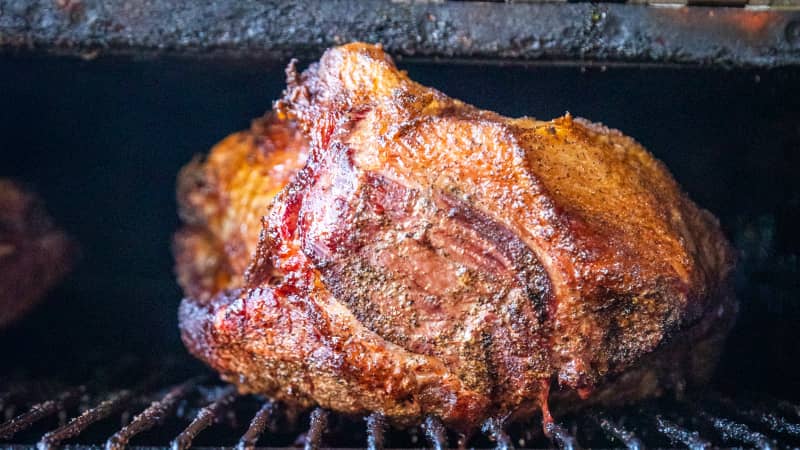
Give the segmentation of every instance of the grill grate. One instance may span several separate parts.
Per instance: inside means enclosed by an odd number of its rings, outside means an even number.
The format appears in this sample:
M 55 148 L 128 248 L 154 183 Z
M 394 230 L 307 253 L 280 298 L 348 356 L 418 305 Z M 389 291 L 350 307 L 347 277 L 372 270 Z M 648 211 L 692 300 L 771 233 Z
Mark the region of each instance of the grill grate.
M 84 385 L 79 387 L 67 390 L 58 395 L 55 399 L 48 400 L 34 405 L 26 412 L 8 421 L 0 426 L 0 439 L 8 439 L 12 437 L 17 433 L 29 427 L 35 423 L 54 414 L 63 411 L 68 407 L 78 403 L 85 391 Z M 4 405 L 4 409 L 9 406 Z
M 47 450 L 55 448 L 62 442 L 68 439 L 78 436 L 92 424 L 108 417 L 114 413 L 122 410 L 133 398 L 133 393 L 128 390 L 121 390 L 111 395 L 110 397 L 94 407 L 85 411 L 65 425 L 44 434 L 37 445 L 38 450 Z
M 11 444 L 45 450 L 68 444 L 104 446 L 106 450 L 121 450 L 129 444 L 168 447 L 176 450 L 188 448 L 205 436 L 201 446 L 235 446 L 239 450 L 252 449 L 258 444 L 274 447 L 301 446 L 308 450 L 324 447 L 363 447 L 378 450 L 388 447 L 428 446 L 435 449 L 446 449 L 452 444 L 461 448 L 486 446 L 500 449 L 551 446 L 572 450 L 585 446 L 622 447 L 638 450 L 648 446 L 680 445 L 695 449 L 743 445 L 766 449 L 797 446 L 800 441 L 800 415 L 795 404 L 751 395 L 737 400 L 717 394 L 698 394 L 679 400 L 655 400 L 624 409 L 604 411 L 596 410 L 562 418 L 548 427 L 550 441 L 535 423 L 506 426 L 502 420 L 489 420 L 482 426 L 483 435 L 458 436 L 447 430 L 439 419 L 429 416 L 419 428 L 403 431 L 390 429 L 384 416 L 376 413 L 359 420 L 338 416 L 318 407 L 304 418 L 292 416 L 279 404 L 249 396 L 239 396 L 233 387 L 214 383 L 204 376 L 180 380 L 167 380 L 162 376 L 135 385 L 139 388 L 112 389 L 94 382 L 54 392 L 37 387 L 48 383 L 26 382 L 0 387 L 0 417 L 8 418 L 0 426 L 0 445 Z M 141 437 L 163 428 L 160 438 L 141 441 Z M 101 422 L 111 432 L 98 439 Z M 417 440 L 420 430 L 427 441 Z M 37 394 L 52 397 L 37 399 Z
M 673 443 L 686 445 L 690 450 L 702 450 L 711 448 L 713 444 L 705 439 L 700 437 L 700 433 L 685 428 L 658 414 L 656 419 L 658 430 L 670 439 Z
M 603 432 L 611 438 L 616 440 L 630 450 L 640 450 L 644 449 L 644 446 L 638 437 L 636 437 L 634 433 L 622 427 L 604 415 L 597 414 L 589 417 L 603 430 Z
M 106 450 L 120 450 L 126 446 L 131 438 L 159 424 L 169 414 L 175 410 L 179 401 L 189 395 L 198 383 L 198 379 L 191 379 L 169 390 L 164 397 L 154 402 L 141 413 L 135 417 L 131 422 L 109 438 L 105 446 Z
M 447 437 L 445 427 L 438 418 L 432 417 L 427 417 L 424 423 L 424 428 L 426 436 L 428 439 L 433 450 L 443 450 L 447 448 Z
M 386 426 L 385 418 L 380 413 L 373 413 L 366 419 L 367 423 L 367 448 L 370 450 L 382 450 L 384 441 L 384 433 Z
M 483 426 L 483 430 L 491 440 L 495 442 L 497 450 L 507 450 L 513 448 L 513 444 L 510 437 L 506 431 L 502 422 L 496 419 L 488 419 Z
M 266 401 L 254 416 L 247 431 L 242 437 L 237 445 L 237 450 L 244 450 L 253 448 L 263 433 L 269 422 L 273 417 L 277 409 L 274 403 Z
M 172 441 L 170 446 L 172 450 L 183 450 L 189 448 L 196 437 L 204 430 L 220 420 L 222 413 L 235 400 L 236 392 L 234 386 L 226 386 L 221 391 L 216 399 L 200 410 L 188 426 Z

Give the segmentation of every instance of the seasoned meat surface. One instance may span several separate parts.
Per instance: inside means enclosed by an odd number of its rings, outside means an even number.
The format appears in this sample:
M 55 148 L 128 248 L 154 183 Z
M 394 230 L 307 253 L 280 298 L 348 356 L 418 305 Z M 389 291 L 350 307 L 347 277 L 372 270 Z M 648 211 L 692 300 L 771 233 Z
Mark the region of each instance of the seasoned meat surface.
M 53 286 L 61 280 L 71 267 L 77 252 L 77 246 L 60 230 L 55 227 L 38 198 L 15 183 L 6 179 L 0 179 L 0 275 L 0 328 L 4 327 L 22 316 L 38 303 Z
M 548 397 L 558 409 L 596 402 L 607 404 L 630 401 L 707 379 L 736 310 L 726 285 L 734 256 L 715 219 L 686 197 L 664 166 L 635 141 L 617 131 L 569 115 L 553 120 L 511 119 L 466 104 L 410 80 L 379 47 L 355 43 L 329 50 L 318 63 L 299 75 L 290 65 L 287 91 L 276 107 L 281 118 L 296 123 L 310 148 L 307 163 L 274 199 L 250 206 L 260 211 L 270 204 L 257 248 L 244 278 L 213 294 L 197 295 L 184 283 L 189 298 L 182 303 L 179 319 L 187 348 L 246 392 L 258 392 L 301 407 L 314 404 L 351 414 L 379 411 L 401 425 L 434 414 L 456 429 L 470 430 L 489 417 L 524 416 L 541 409 L 548 419 Z
M 271 201 L 305 163 L 308 151 L 307 142 L 293 122 L 279 120 L 272 113 L 254 121 L 250 129 L 232 134 L 217 144 L 205 159 L 196 158 L 182 169 L 178 178 L 178 195 L 179 213 L 185 225 L 175 236 L 173 246 L 179 283 L 189 297 L 205 300 L 224 289 L 242 286 L 244 273 L 256 248 L 262 226 L 261 219 L 268 211 Z

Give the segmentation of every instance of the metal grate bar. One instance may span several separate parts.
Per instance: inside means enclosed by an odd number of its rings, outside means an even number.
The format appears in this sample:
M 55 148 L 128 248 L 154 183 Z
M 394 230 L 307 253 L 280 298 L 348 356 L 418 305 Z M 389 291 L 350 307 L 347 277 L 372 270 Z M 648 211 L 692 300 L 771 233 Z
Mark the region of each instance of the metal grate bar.
M 640 439 L 636 437 L 633 433 L 625 429 L 604 415 L 599 414 L 591 416 L 591 417 L 610 438 L 620 441 L 628 450 L 643 450 L 644 446 Z
M 172 388 L 161 399 L 151 403 L 145 410 L 134 418 L 128 425 L 124 427 L 108 439 L 105 445 L 106 450 L 120 450 L 124 448 L 133 437 L 145 431 L 162 422 L 170 412 L 174 410 L 180 400 L 188 395 L 196 386 L 199 381 L 197 377 Z
M 433 449 L 434 450 L 446 450 L 448 446 L 446 430 L 440 419 L 433 416 L 428 416 L 423 425 L 425 433 Z
M 482 425 L 482 431 L 492 440 L 496 442 L 496 450 L 510 450 L 514 448 L 514 446 L 509 436 L 504 429 L 504 424 L 498 419 L 494 418 L 490 418 Z
M 512 450 L 516 443 L 523 447 L 544 431 L 556 447 L 564 449 L 579 449 L 579 440 L 593 441 L 602 432 L 611 441 L 635 450 L 644 449 L 645 430 L 633 432 L 633 425 L 645 420 L 672 442 L 700 450 L 712 448 L 714 443 L 731 443 L 767 449 L 789 446 L 779 440 L 800 438 L 800 425 L 793 420 L 792 411 L 765 397 L 728 398 L 718 393 L 700 394 L 694 393 L 689 400 L 652 403 L 613 416 L 601 409 L 587 411 L 581 420 L 567 424 L 549 423 L 542 428 L 536 427 L 523 430 L 520 436 L 506 432 L 504 420 L 494 418 L 482 423 L 482 432 L 502 450 Z M 66 411 L 77 409 L 86 411 L 70 419 L 68 423 L 45 434 L 36 446 L 41 450 L 50 449 L 76 437 L 84 439 L 77 444 L 84 446 L 89 435 L 85 430 L 103 419 L 106 424 L 121 414 L 122 426 L 105 442 L 105 450 L 123 450 L 135 436 L 160 425 L 166 418 L 184 421 L 186 409 L 196 412 L 181 433 L 170 443 L 173 450 L 183 450 L 189 447 L 201 432 L 239 409 L 251 412 L 251 403 L 238 404 L 235 387 L 228 385 L 209 387 L 202 385 L 205 376 L 192 378 L 149 394 L 151 386 L 163 378 L 163 372 L 145 374 L 145 381 L 130 389 L 89 397 L 84 386 L 62 392 L 52 399 L 34 405 L 26 412 L 0 425 L 0 438 L 10 438 L 29 428 L 38 421 L 59 414 L 63 424 Z M 266 429 L 273 430 L 277 415 L 286 413 L 288 422 L 294 427 L 291 410 L 284 411 L 279 403 L 262 402 L 243 435 L 233 434 L 233 427 L 228 431 L 229 437 L 217 438 L 225 441 L 239 439 L 236 450 L 253 450 Z M 354 434 L 340 433 L 339 425 L 352 423 L 333 421 L 335 432 L 330 432 L 329 423 L 336 418 L 331 412 L 318 408 L 311 412 L 308 428 L 294 441 L 309 450 L 316 450 L 328 439 L 349 439 L 346 446 L 352 446 Z M 439 417 L 428 416 L 420 427 L 413 427 L 406 431 L 413 445 L 419 442 L 419 433 L 424 433 L 432 448 L 446 450 L 451 436 Z M 388 429 L 388 419 L 382 414 L 374 413 L 366 417 L 366 448 L 380 450 L 395 439 Z M 13 393 L 8 403 L 30 401 L 29 396 Z M 460 435 L 457 448 L 469 448 L 469 436 Z M 129 407 L 140 412 L 126 425 Z M 26 392 L 41 391 L 23 386 Z M 573 423 L 587 425 L 575 429 Z M 647 434 L 652 427 L 646 425 Z
M 275 412 L 276 408 L 274 402 L 268 401 L 263 404 L 259 410 L 254 416 L 246 432 L 240 439 L 237 445 L 237 450 L 245 450 L 254 448 L 258 440 L 264 431 Z
M 697 413 L 700 417 L 710 422 L 715 429 L 719 431 L 725 440 L 736 440 L 750 444 L 763 450 L 770 450 L 775 447 L 775 444 L 763 434 L 753 431 L 747 425 L 736 422 L 732 420 L 716 416 L 702 410 Z
M 723 397 L 717 398 L 711 398 L 707 397 L 705 400 L 722 405 L 743 419 L 764 425 L 773 432 L 787 434 L 796 437 L 800 437 L 800 424 L 794 423 L 787 420 L 785 418 L 765 409 L 760 403 L 747 400 L 742 400 L 738 403 L 731 399 Z
M 17 433 L 26 429 L 41 420 L 65 409 L 77 403 L 82 395 L 85 393 L 85 386 L 79 386 L 79 387 L 65 391 L 58 395 L 56 399 L 49 400 L 33 405 L 27 412 L 23 413 L 0 426 L 0 438 L 5 439 L 9 439 Z
M 65 440 L 77 436 L 92 424 L 105 418 L 118 411 L 130 402 L 133 396 L 132 391 L 128 390 L 122 390 L 113 394 L 108 398 L 93 408 L 86 411 L 73 419 L 65 425 L 47 433 L 43 436 L 37 445 L 38 450 L 52 449 L 56 447 Z
M 658 431 L 668 437 L 672 442 L 685 444 L 691 450 L 706 450 L 712 447 L 711 443 L 701 438 L 698 432 L 689 430 L 657 414 L 656 419 L 656 423 Z
M 754 411 L 750 410 L 745 412 L 745 415 L 753 420 L 756 420 L 768 427 L 772 431 L 778 433 L 784 433 L 796 437 L 800 437 L 800 424 L 789 422 L 784 418 L 768 412 L 762 411 Z
M 384 447 L 384 433 L 386 426 L 386 419 L 381 413 L 373 413 L 366 418 L 367 426 L 367 448 L 370 450 L 382 450 Z
M 323 434 L 328 426 L 328 419 L 329 413 L 321 408 L 316 408 L 311 414 L 310 419 L 310 423 L 305 442 L 304 450 L 315 450 L 320 448 Z
M 204 430 L 220 419 L 222 411 L 236 398 L 236 389 L 232 386 L 227 386 L 221 391 L 216 399 L 200 410 L 190 424 L 171 442 L 170 446 L 172 450 L 184 450 L 190 447 L 194 439 Z
M 546 431 L 557 446 L 564 450 L 577 450 L 581 448 L 575 437 L 570 434 L 564 427 L 559 424 L 554 422 L 551 422 L 546 425 Z

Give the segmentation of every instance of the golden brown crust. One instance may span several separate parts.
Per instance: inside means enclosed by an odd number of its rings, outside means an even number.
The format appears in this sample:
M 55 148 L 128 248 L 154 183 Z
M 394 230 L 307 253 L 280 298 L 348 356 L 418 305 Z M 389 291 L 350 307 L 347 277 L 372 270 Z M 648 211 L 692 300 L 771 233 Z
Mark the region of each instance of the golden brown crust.
M 50 289 L 64 277 L 71 267 L 76 256 L 77 246 L 62 231 L 57 229 L 47 215 L 39 199 L 31 193 L 25 191 L 9 180 L 0 179 L 0 274 L 0 327 L 6 326 L 23 315 L 38 303 Z
M 725 290 L 733 255 L 714 218 L 687 199 L 662 164 L 634 141 L 618 132 L 568 115 L 552 121 L 508 118 L 467 105 L 409 80 L 378 46 L 351 44 L 330 50 L 302 75 L 289 68 L 289 88 L 277 106 L 280 116 L 296 120 L 312 148 L 307 164 L 273 202 L 244 289 L 222 294 L 206 303 L 186 299 L 181 310 L 181 326 L 188 348 L 246 392 L 260 392 L 304 407 L 312 403 L 349 413 L 383 412 L 399 423 L 408 423 L 430 413 L 441 417 L 451 426 L 468 431 L 485 418 L 527 414 L 539 408 L 553 380 L 564 390 L 550 394 L 566 406 L 576 391 L 589 402 L 615 403 L 656 394 L 682 380 L 703 381 L 736 312 Z M 658 375 L 672 366 L 668 377 Z
M 242 286 L 244 273 L 257 246 L 261 228 L 261 218 L 267 212 L 273 198 L 292 178 L 305 162 L 308 146 L 292 122 L 282 121 L 270 114 L 253 122 L 252 129 L 231 134 L 215 146 L 204 161 L 196 158 L 182 169 L 178 178 L 178 195 L 179 213 L 186 226 L 175 235 L 173 246 L 179 283 L 189 297 L 207 299 L 224 289 Z

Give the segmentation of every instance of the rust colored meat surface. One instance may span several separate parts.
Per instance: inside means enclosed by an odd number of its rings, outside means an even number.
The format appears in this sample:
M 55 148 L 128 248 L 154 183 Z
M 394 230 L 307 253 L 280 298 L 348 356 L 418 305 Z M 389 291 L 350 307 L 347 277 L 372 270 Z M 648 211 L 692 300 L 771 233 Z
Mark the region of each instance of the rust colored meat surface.
M 178 192 L 179 213 L 186 226 L 175 236 L 173 249 L 177 262 L 178 281 L 186 293 L 195 298 L 206 298 L 222 289 L 241 286 L 243 275 L 256 248 L 261 230 L 261 218 L 268 210 L 272 199 L 304 164 L 307 156 L 307 143 L 294 124 L 277 120 L 273 115 L 254 120 L 250 130 L 234 133 L 216 145 L 205 159 L 197 158 L 183 168 L 179 175 Z
M 351 44 L 327 51 L 320 61 L 301 74 L 289 67 L 287 89 L 272 125 L 298 131 L 283 157 L 238 165 L 249 181 L 247 187 L 219 184 L 227 200 L 204 196 L 212 211 L 221 210 L 247 233 L 227 235 L 206 219 L 203 232 L 216 235 L 216 253 L 228 262 L 200 278 L 182 277 L 187 296 L 180 310 L 182 335 L 188 349 L 245 392 L 257 392 L 299 407 L 315 405 L 357 415 L 377 411 L 396 423 L 409 424 L 433 414 L 455 429 L 472 430 L 486 419 L 527 416 L 540 409 L 549 417 L 548 406 L 560 411 L 591 403 L 620 404 L 707 380 L 737 309 L 726 288 L 734 256 L 714 217 L 688 199 L 663 165 L 636 142 L 617 131 L 569 115 L 550 121 L 507 118 L 466 104 L 410 80 L 377 45 Z M 191 273 L 204 258 L 205 247 L 178 246 L 178 273 Z M 186 187 L 186 174 L 180 181 L 182 205 L 206 185 Z M 220 144 L 204 167 L 214 171 L 214 157 L 238 150 Z M 255 218 L 265 215 L 258 245 L 242 245 L 256 240 Z M 225 283 L 192 282 L 217 276 L 223 271 Z

